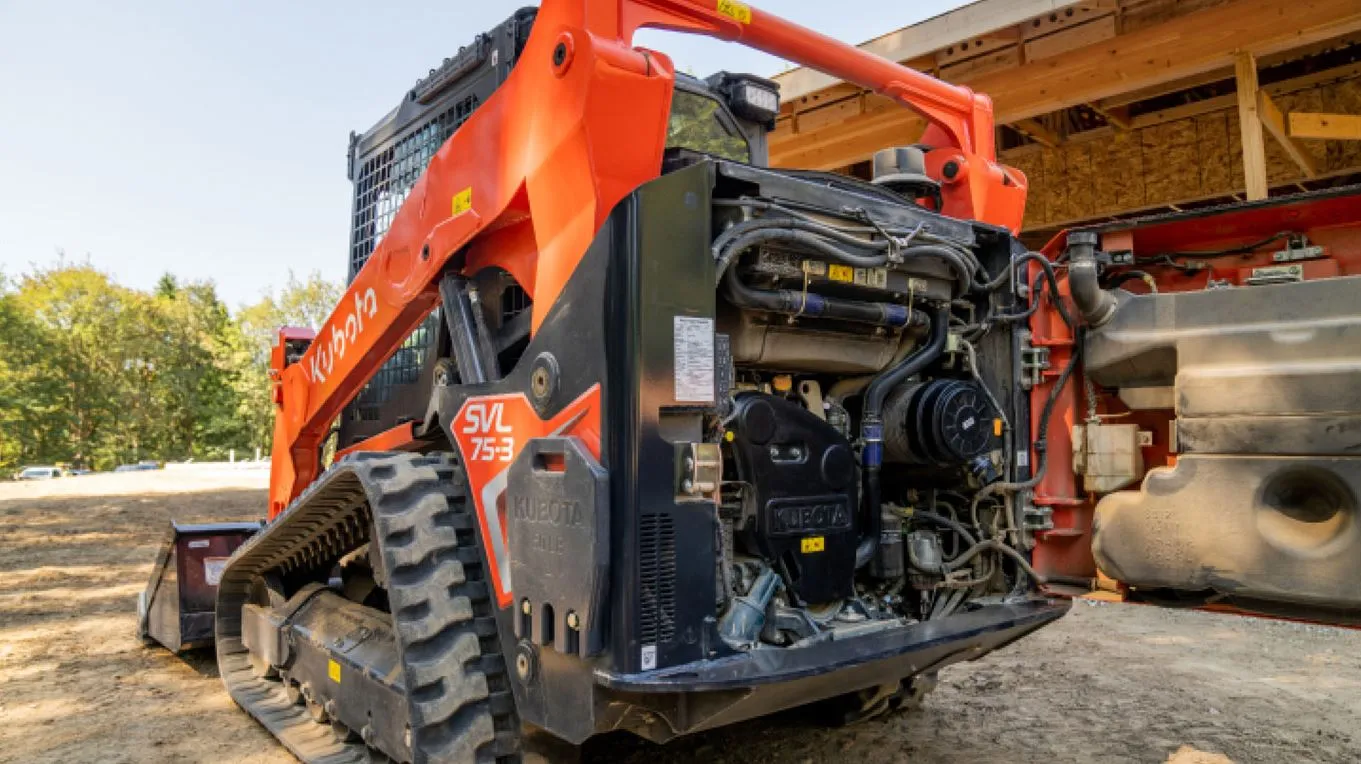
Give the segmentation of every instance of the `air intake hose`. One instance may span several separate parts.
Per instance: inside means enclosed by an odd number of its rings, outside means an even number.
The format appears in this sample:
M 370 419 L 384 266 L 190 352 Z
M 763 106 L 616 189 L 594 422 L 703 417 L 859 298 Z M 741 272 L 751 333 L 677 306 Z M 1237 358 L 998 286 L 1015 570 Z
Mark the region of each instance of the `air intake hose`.
M 944 352 L 948 338 L 949 307 L 935 309 L 931 317 L 931 332 L 928 341 L 898 364 L 888 369 L 872 381 L 866 390 L 861 425 L 862 453 L 865 487 L 865 508 L 869 528 L 857 547 L 856 556 L 857 569 L 872 559 L 879 542 L 882 529 L 880 474 L 883 462 L 883 413 L 884 405 L 890 391 L 907 379 L 921 372 Z
M 1097 236 L 1094 232 L 1079 231 L 1070 233 L 1067 240 L 1067 253 L 1069 257 L 1069 285 L 1074 302 L 1086 322 L 1093 327 L 1098 327 L 1109 321 L 1116 311 L 1117 303 L 1115 296 L 1100 287 L 1098 266 L 1095 256 Z

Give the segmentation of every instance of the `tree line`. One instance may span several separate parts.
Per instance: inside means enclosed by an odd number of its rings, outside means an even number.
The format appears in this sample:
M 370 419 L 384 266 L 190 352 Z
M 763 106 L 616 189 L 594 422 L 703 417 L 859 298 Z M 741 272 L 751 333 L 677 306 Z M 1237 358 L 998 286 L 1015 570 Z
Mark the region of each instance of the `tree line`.
M 88 264 L 59 263 L 11 277 L 0 274 L 0 475 L 29 464 L 63 464 L 100 470 L 138 461 L 220 460 L 234 450 L 238 458 L 269 450 L 273 421 L 268 374 L 270 350 L 279 325 L 318 327 L 341 297 L 341 288 L 314 273 L 302 280 L 292 275 L 282 289 L 234 312 L 223 303 L 211 281 L 183 282 L 167 273 L 150 292 L 129 288 Z

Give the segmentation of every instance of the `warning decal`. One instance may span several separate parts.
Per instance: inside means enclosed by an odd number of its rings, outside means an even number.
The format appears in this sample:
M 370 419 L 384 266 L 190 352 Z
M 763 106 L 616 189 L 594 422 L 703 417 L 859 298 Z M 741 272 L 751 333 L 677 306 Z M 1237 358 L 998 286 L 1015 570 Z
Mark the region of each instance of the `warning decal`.
M 228 558 L 224 557 L 210 557 L 203 560 L 204 575 L 205 583 L 210 586 L 219 586 Z
M 752 21 L 752 12 L 749 6 L 737 0 L 718 0 L 716 8 L 719 13 L 743 24 L 750 24 Z
M 710 318 L 675 316 L 673 321 L 674 333 L 674 362 L 675 398 L 677 402 L 712 403 L 715 395 L 714 368 L 714 321 Z

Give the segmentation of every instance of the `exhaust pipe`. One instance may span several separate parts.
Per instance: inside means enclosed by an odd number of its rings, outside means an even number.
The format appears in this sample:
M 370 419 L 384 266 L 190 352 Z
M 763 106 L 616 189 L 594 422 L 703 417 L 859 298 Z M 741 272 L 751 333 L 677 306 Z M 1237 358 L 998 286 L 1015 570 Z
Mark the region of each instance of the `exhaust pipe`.
M 1100 287 L 1098 268 L 1095 255 L 1098 238 L 1096 233 L 1080 231 L 1068 234 L 1067 251 L 1069 259 L 1069 285 L 1074 302 L 1082 316 L 1091 327 L 1099 327 L 1111 319 L 1117 308 L 1116 297 Z

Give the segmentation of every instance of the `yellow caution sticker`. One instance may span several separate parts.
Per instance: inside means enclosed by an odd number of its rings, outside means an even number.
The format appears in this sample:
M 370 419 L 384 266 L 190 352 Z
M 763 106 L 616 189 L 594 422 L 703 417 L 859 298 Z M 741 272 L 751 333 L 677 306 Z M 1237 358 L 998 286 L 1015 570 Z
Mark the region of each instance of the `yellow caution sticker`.
M 472 206 L 472 187 L 464 189 L 453 197 L 452 202 L 452 216 L 458 216 L 470 210 Z
M 336 683 L 341 683 L 341 666 L 334 660 L 328 660 L 328 675 L 331 680 Z
M 719 14 L 726 16 L 742 24 L 750 24 L 752 20 L 752 12 L 749 6 L 737 0 L 717 0 L 717 10 Z
M 801 539 L 801 552 L 805 554 L 823 552 L 825 549 L 825 537 L 821 536 L 814 536 Z
M 828 278 L 835 281 L 850 283 L 854 281 L 855 277 L 855 269 L 849 266 L 836 264 L 830 264 L 828 267 Z

